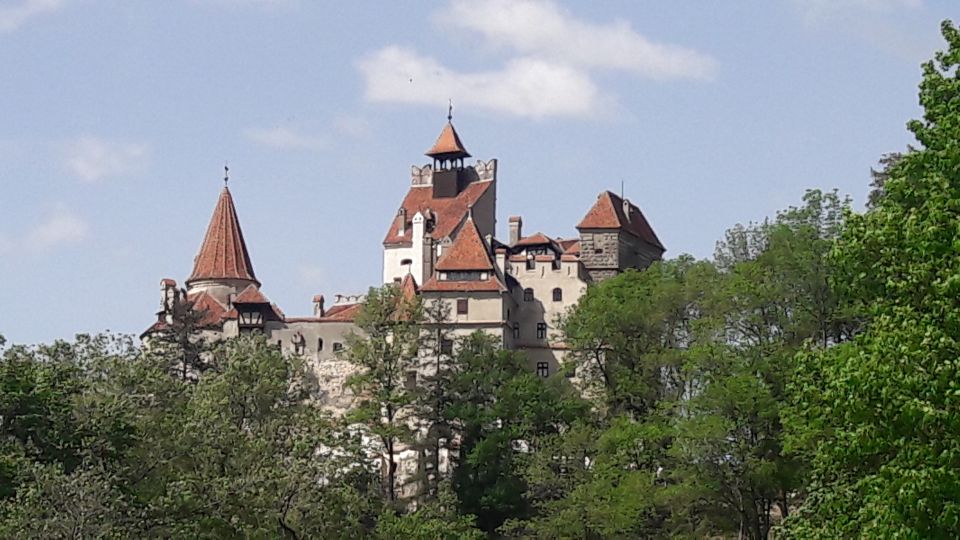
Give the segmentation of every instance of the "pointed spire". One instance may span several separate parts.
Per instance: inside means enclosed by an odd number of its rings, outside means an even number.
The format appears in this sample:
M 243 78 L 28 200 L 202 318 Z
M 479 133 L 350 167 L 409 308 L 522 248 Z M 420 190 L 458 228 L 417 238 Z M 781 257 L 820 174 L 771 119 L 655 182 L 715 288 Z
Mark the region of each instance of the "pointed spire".
M 430 157 L 440 160 L 447 160 L 467 158 L 471 156 L 465 148 L 452 124 L 452 99 L 448 106 L 448 121 L 444 126 L 435 144 L 424 154 Z
M 253 282 L 259 287 L 260 283 L 256 279 L 241 229 L 231 194 L 226 184 L 221 192 L 199 252 L 196 257 L 192 274 L 186 282 L 188 286 L 193 282 L 207 280 L 241 280 Z

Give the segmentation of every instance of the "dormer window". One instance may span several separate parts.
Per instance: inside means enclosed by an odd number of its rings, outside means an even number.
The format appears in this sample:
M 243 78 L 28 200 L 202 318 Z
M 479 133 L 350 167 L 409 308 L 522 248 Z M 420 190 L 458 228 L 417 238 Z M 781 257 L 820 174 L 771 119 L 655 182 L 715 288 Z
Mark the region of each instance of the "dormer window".
M 241 309 L 239 312 L 239 326 L 242 328 L 262 328 L 263 324 L 263 317 L 262 312 L 258 309 Z

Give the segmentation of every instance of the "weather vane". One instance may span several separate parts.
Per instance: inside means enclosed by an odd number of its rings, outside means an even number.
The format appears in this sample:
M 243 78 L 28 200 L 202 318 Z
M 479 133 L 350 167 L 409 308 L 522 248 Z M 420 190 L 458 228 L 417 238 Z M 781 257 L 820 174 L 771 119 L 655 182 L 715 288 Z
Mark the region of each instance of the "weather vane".
M 452 121 L 452 98 L 448 100 L 448 122 Z
M 224 185 L 226 186 L 229 180 L 229 171 L 228 162 L 225 162 L 224 169 Z

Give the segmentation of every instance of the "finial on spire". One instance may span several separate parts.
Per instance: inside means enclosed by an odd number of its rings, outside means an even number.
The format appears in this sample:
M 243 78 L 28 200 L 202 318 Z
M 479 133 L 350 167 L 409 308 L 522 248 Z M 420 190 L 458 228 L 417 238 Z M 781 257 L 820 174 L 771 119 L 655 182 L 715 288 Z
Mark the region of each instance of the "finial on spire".
M 448 117 L 448 122 L 452 122 L 452 98 L 448 100 L 448 114 L 447 119 Z
M 225 162 L 224 169 L 224 183 L 225 187 L 226 187 L 229 180 L 229 171 L 228 162 Z

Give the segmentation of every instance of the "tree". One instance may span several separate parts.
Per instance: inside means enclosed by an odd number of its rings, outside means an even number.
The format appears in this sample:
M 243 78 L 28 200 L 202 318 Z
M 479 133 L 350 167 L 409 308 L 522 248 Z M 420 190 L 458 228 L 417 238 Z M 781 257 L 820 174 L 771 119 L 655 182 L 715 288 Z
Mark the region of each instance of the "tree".
M 957 257 L 960 190 L 960 31 L 948 20 L 941 27 L 948 47 L 924 65 L 919 97 L 924 117 L 907 124 L 919 143 L 890 166 L 882 192 L 866 214 L 852 215 L 832 257 L 840 272 L 835 283 L 846 299 L 863 310 L 866 326 L 853 342 L 800 355 L 798 373 L 790 387 L 793 398 L 788 418 L 794 449 L 811 457 L 813 471 L 812 492 L 799 512 L 788 522 L 787 534 L 807 538 L 864 537 L 903 538 L 956 538 L 960 533 L 960 433 L 956 403 L 960 388 L 956 359 L 960 356 L 960 261 Z
M 384 454 L 384 489 L 386 497 L 391 503 L 397 500 L 397 479 L 398 457 L 402 445 L 412 443 L 415 437 L 413 411 L 415 392 L 405 384 L 408 374 L 419 371 L 418 350 L 422 317 L 422 311 L 418 300 L 405 297 L 399 287 L 391 284 L 380 288 L 371 288 L 355 322 L 361 333 L 348 336 L 344 357 L 359 368 L 359 372 L 349 378 L 348 385 L 358 397 L 358 404 L 346 415 L 350 421 L 364 425 L 381 444 Z
M 64 407 L 81 441 L 72 460 L 45 460 L 24 452 L 17 493 L 0 502 L 0 537 L 153 537 L 230 538 L 240 537 L 331 538 L 363 536 L 371 528 L 380 507 L 371 473 L 364 466 L 359 442 L 310 403 L 315 392 L 297 357 L 286 357 L 258 336 L 225 341 L 212 351 L 221 369 L 203 372 L 194 380 L 185 380 L 167 370 L 170 361 L 131 349 L 128 354 L 109 349 L 105 338 L 80 339 L 76 344 L 58 344 L 77 368 L 84 392 L 72 394 Z M 23 361 L 43 365 L 45 358 L 29 350 Z

